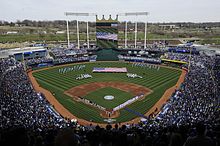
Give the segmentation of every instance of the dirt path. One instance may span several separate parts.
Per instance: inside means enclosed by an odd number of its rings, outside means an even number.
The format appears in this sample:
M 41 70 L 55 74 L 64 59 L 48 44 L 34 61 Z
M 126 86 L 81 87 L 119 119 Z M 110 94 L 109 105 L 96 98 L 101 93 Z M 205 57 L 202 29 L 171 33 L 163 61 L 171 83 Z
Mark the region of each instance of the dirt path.
M 47 90 L 41 87 L 40 87 L 35 78 L 34 78 L 32 73 L 37 71 L 50 69 L 52 68 L 61 67 L 59 66 L 54 66 L 56 67 L 44 68 L 39 70 L 27 72 L 30 80 L 31 81 L 34 88 L 37 92 L 40 92 L 44 94 L 46 98 L 50 103 L 50 104 L 54 106 L 55 110 L 59 113 L 64 117 L 70 119 L 77 119 L 79 124 L 84 125 L 91 125 L 89 124 L 96 125 L 101 125 L 99 126 L 104 127 L 108 124 L 103 124 L 91 122 L 83 119 L 80 119 L 75 116 L 66 109 L 63 105 L 59 103 L 53 95 Z M 179 87 L 180 85 L 184 80 L 186 73 L 186 71 L 182 70 L 182 73 L 176 85 L 168 89 L 160 99 L 145 115 L 148 116 L 153 112 L 154 112 L 156 108 L 158 109 L 157 114 L 160 110 L 160 109 L 162 106 L 170 97 L 175 90 L 175 89 Z M 129 124 L 138 123 L 139 122 L 141 118 L 140 117 L 133 119 L 133 120 L 121 123 L 119 124 L 121 125 L 125 124 Z M 61 65 L 64 66 L 68 66 L 66 65 Z M 172 67 L 168 67 L 166 68 L 170 68 Z M 173 68 L 171 69 L 176 69 L 174 68 Z M 70 65 L 69 63 L 68 65 Z
M 77 96 L 81 96 L 81 97 L 85 96 L 91 92 L 95 91 L 95 90 L 107 87 L 111 87 L 114 88 L 127 92 L 131 93 L 134 96 L 142 94 L 145 94 L 145 96 L 151 92 L 152 92 L 151 90 L 147 88 L 136 84 L 121 82 L 115 82 L 112 81 L 108 82 L 97 82 L 85 84 L 80 85 L 72 88 L 64 92 L 68 95 L 71 95 L 71 97 Z

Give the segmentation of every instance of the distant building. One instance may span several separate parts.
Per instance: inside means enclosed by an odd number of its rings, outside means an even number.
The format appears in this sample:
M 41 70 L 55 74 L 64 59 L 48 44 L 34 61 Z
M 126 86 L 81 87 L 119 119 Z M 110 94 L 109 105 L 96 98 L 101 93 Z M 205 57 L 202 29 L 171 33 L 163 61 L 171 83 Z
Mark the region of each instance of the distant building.
M 67 32 L 64 31 L 57 31 L 56 34 L 63 34 Z
M 175 29 L 179 29 L 180 28 L 175 25 L 159 25 L 159 28 L 160 26 L 163 30 L 167 29 L 172 30 L 173 33 Z
M 41 34 L 47 34 L 47 31 L 41 31 Z
M 10 31 L 6 32 L 6 34 L 17 34 L 19 32 L 15 31 Z
M 176 27 L 176 25 L 160 25 L 158 26 L 165 29 L 166 28 L 171 29 L 175 29 Z
M 37 47 L 33 47 L 17 48 L 4 50 L 0 51 L 0 58 L 6 58 L 12 56 L 17 60 L 20 61 L 36 58 L 39 58 L 46 57 L 48 53 L 46 48 L 42 47 L 44 46 L 39 46 Z
M 17 24 L 16 22 L 15 27 L 22 27 L 26 25 L 24 24 Z

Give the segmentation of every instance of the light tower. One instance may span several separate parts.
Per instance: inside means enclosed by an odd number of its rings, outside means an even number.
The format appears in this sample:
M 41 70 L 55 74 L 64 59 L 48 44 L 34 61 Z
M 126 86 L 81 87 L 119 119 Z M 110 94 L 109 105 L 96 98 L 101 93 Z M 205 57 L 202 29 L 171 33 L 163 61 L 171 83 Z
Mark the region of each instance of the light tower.
M 91 16 L 96 16 L 96 14 L 94 13 L 79 13 L 69 12 L 65 12 L 65 15 L 68 16 L 77 16 L 75 17 L 84 16 L 88 16 L 86 17 Z M 79 22 L 77 18 L 76 20 L 77 24 L 76 24 L 77 26 L 76 27 L 77 31 L 76 29 L 77 35 L 77 48 L 80 49 L 80 43 L 79 28 Z M 86 22 L 87 24 L 86 23 L 87 36 L 87 46 L 89 49 L 89 28 L 88 21 Z M 69 30 L 68 19 L 67 22 L 67 37 L 68 47 L 70 46 L 69 35 Z
M 89 22 L 88 21 L 86 22 L 87 24 L 86 28 L 87 26 L 87 48 L 89 48 Z
M 122 16 L 137 16 L 135 17 L 140 16 L 145 16 L 149 15 L 149 12 L 134 12 L 130 13 L 121 13 L 117 15 Z M 137 46 L 137 25 L 138 25 L 136 20 L 135 25 L 135 32 L 134 30 L 135 34 L 135 43 L 134 45 L 136 49 Z M 144 48 L 146 48 L 147 33 L 147 20 L 145 23 L 145 33 L 144 37 L 145 35 L 144 42 Z M 125 21 L 125 48 L 127 48 L 127 21 Z
M 136 50 L 137 46 L 137 21 L 135 21 L 135 32 L 134 30 L 135 36 L 135 45 L 134 45 Z
M 127 48 L 127 21 L 125 21 L 125 48 Z
M 69 26 L 68 22 L 69 24 L 68 20 L 66 20 L 67 30 L 67 44 L 69 49 L 70 44 L 69 37 Z
M 145 29 L 144 42 L 144 49 L 148 48 L 147 47 L 146 45 L 147 35 L 147 22 L 145 22 Z

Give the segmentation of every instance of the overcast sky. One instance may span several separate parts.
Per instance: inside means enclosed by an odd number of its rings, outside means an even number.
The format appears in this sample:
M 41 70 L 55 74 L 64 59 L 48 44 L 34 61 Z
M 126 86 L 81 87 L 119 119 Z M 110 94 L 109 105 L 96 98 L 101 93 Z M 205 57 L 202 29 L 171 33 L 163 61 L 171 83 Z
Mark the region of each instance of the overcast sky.
M 139 12 L 144 11 L 151 12 L 147 19 L 150 22 L 211 22 L 209 21 L 220 22 L 220 0 L 0 0 L 0 20 L 14 21 L 19 20 L 29 19 L 34 20 L 62 20 L 66 19 L 63 13 L 67 11 L 76 12 L 85 12 L 96 13 L 100 15 L 104 14 L 107 15 L 111 14 L 114 15 L 118 13 L 131 12 Z M 75 17 L 68 18 L 71 20 L 75 20 Z M 139 17 L 138 20 L 144 20 L 144 18 Z M 125 18 L 121 17 L 120 20 L 124 20 Z M 127 18 L 132 20 L 135 18 Z M 93 16 L 91 19 L 95 20 Z

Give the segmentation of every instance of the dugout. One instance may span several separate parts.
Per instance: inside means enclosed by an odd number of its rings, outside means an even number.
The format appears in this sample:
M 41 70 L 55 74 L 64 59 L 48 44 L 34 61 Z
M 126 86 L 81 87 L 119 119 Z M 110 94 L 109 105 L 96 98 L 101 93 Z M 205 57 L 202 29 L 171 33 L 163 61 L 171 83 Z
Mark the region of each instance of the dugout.
M 176 60 L 162 59 L 161 58 L 161 63 L 168 66 L 177 67 L 188 66 L 188 63 L 183 61 Z

